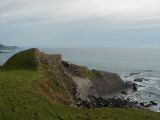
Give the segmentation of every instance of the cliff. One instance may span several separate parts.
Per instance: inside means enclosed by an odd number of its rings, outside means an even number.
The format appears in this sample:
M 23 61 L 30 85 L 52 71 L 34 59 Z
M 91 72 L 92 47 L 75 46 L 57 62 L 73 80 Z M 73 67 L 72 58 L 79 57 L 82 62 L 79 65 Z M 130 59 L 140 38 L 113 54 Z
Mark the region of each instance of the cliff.
M 61 55 L 57 54 L 46 54 L 41 52 L 37 49 L 33 48 L 35 49 L 30 49 L 16 54 L 12 57 L 4 64 L 3 69 L 11 69 L 9 70 L 15 69 L 19 70 L 20 69 L 24 69 L 42 71 L 47 76 L 48 80 L 43 83 L 39 85 L 35 84 L 34 89 L 38 91 L 38 90 L 42 91 L 48 96 L 58 102 L 66 104 L 71 104 L 75 103 L 78 99 L 85 100 L 89 100 L 87 96 L 105 97 L 121 91 L 125 89 L 126 85 L 117 74 L 102 71 L 94 70 L 90 70 L 86 67 L 72 64 L 62 60 L 62 59 Z

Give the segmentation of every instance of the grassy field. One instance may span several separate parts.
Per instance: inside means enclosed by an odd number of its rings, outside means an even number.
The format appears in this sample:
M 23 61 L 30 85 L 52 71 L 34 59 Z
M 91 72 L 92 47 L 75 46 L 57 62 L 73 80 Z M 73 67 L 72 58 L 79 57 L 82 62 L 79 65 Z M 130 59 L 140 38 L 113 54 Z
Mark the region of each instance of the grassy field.
M 40 93 L 34 91 L 32 86 L 40 81 L 45 79 L 45 77 L 39 72 L 32 70 L 7 70 L 5 71 L 0 71 L 0 120 L 160 120 L 160 114 L 158 113 L 151 112 L 147 110 L 124 109 L 98 109 L 92 110 L 77 108 L 61 105 L 52 101 L 45 96 Z

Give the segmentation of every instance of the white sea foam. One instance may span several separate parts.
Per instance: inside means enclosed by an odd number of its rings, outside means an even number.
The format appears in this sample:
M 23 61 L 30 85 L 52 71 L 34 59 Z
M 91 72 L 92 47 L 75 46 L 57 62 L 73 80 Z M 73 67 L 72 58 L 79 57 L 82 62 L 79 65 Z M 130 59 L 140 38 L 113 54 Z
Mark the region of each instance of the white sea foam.
M 134 82 L 138 85 L 142 86 L 144 87 L 138 87 L 138 91 L 131 93 L 127 96 L 131 99 L 132 99 L 142 102 L 147 102 L 149 103 L 150 101 L 154 101 L 159 104 L 156 106 L 151 106 L 150 109 L 154 111 L 160 112 L 160 83 L 160 77 L 157 77 L 158 75 L 155 74 L 160 74 L 160 72 L 156 71 L 144 71 L 140 73 L 136 75 L 129 75 L 131 74 L 127 72 L 125 72 L 129 74 L 127 75 L 123 73 L 121 77 L 124 81 L 130 81 Z M 143 78 L 145 79 L 141 82 L 138 81 L 136 82 L 133 80 L 137 78 Z M 134 70 L 133 74 L 135 72 Z M 136 72 L 138 73 L 138 71 Z M 154 77 L 155 75 L 156 77 Z

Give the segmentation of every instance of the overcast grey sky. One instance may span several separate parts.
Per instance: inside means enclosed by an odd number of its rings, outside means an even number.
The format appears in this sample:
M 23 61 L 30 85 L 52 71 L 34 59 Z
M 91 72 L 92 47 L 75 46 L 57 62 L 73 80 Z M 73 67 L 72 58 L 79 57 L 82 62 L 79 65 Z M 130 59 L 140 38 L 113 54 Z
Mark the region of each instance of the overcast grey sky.
M 106 47 L 110 46 L 117 47 L 160 47 L 160 0 L 0 0 L 0 43 L 11 45 L 23 46 L 40 47 Z

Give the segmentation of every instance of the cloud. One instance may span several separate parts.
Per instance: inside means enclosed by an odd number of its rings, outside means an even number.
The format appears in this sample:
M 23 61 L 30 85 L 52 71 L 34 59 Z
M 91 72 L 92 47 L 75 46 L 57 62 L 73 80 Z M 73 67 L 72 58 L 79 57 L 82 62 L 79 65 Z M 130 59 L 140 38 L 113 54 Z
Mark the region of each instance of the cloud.
M 12 44 L 23 46 L 63 46 L 81 46 L 108 46 L 112 44 L 113 46 L 136 45 L 134 46 L 141 45 L 147 40 L 158 41 L 160 37 L 159 33 L 160 27 L 160 0 L 0 0 L 0 43 L 8 44 Z M 141 44 L 138 44 L 141 40 Z M 150 45 L 151 41 L 150 43 L 146 45 Z
M 150 18 L 158 19 L 155 17 L 160 16 L 160 1 L 158 0 L 6 0 L 4 1 L 0 1 L 0 8 L 2 8 L 0 11 L 0 15 L 1 23 L 6 23 L 16 21 L 22 21 L 26 19 L 32 20 L 33 19 L 37 19 L 49 22 L 64 22 L 77 20 L 84 19 L 92 17 L 107 17 L 107 18 L 117 22 L 122 21 L 120 22 L 129 21 L 140 20 L 144 18 Z

